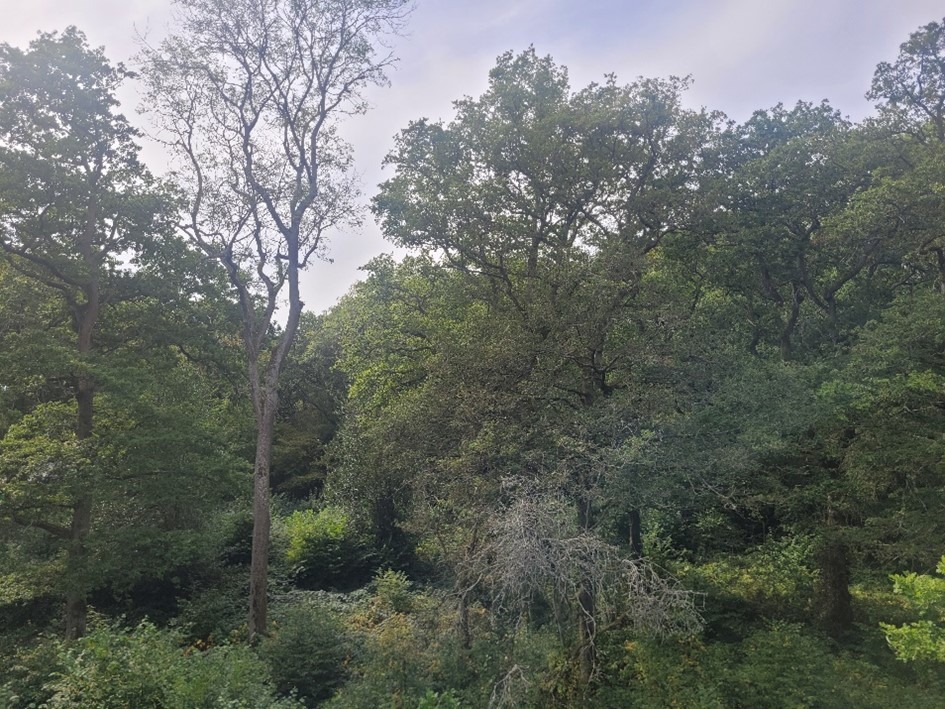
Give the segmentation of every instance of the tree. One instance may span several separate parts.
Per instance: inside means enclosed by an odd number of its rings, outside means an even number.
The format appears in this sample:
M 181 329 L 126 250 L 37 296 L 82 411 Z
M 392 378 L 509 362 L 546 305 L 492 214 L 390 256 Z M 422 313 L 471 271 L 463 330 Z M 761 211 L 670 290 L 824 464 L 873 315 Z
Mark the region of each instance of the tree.
M 5 97 L 0 112 L 0 246 L 11 268 L 46 288 L 60 300 L 74 340 L 69 356 L 68 388 L 75 403 L 73 426 L 76 474 L 63 502 L 71 512 L 65 524 L 39 519 L 25 521 L 67 542 L 67 562 L 72 578 L 81 579 L 95 501 L 91 495 L 90 479 L 95 476 L 95 401 L 97 392 L 95 338 L 105 307 L 119 299 L 122 280 L 127 280 L 121 260 L 164 229 L 168 203 L 138 160 L 134 128 L 116 111 L 115 89 L 129 74 L 122 66 L 111 67 L 101 51 L 88 48 L 84 35 L 73 27 L 60 34 L 41 34 L 25 51 L 6 45 L 0 46 L 0 89 Z M 78 580 L 66 592 L 66 637 L 76 638 L 86 630 L 86 587 Z
M 930 138 L 939 142 L 945 142 L 945 21 L 930 23 L 911 34 L 909 40 L 900 45 L 900 53 L 895 63 L 882 62 L 877 66 L 868 98 L 880 100 L 880 112 L 894 119 L 898 127 L 922 142 Z
M 144 50 L 149 102 L 165 132 L 168 146 L 180 162 L 178 177 L 189 208 L 183 230 L 207 255 L 220 261 L 237 296 L 242 319 L 242 339 L 257 431 L 253 489 L 253 546 L 250 579 L 249 638 L 267 633 L 267 578 L 270 529 L 270 469 L 280 374 L 297 332 L 303 306 L 299 289 L 299 274 L 322 249 L 329 229 L 357 224 L 356 189 L 350 174 L 351 151 L 338 134 L 339 119 L 367 110 L 362 91 L 369 85 L 382 83 L 394 57 L 376 53 L 374 44 L 383 34 L 399 30 L 409 10 L 407 0 L 237 0 L 181 0 L 178 31 L 157 48 Z M 284 327 L 276 334 L 274 316 L 283 296 L 288 306 Z
M 519 55 L 503 54 L 490 74 L 489 89 L 480 97 L 456 102 L 457 116 L 450 124 L 416 121 L 403 131 L 387 160 L 398 172 L 382 186 L 374 205 L 387 236 L 398 245 L 423 249 L 459 273 L 489 326 L 468 354 L 494 348 L 505 357 L 477 358 L 502 373 L 513 401 L 511 421 L 529 434 L 517 452 L 542 458 L 521 465 L 532 476 L 554 480 L 571 498 L 581 531 L 591 532 L 598 527 L 599 490 L 608 451 L 621 427 L 641 415 L 630 404 L 616 416 L 608 416 L 617 399 L 633 400 L 639 351 L 631 333 L 641 316 L 640 291 L 665 241 L 695 226 L 703 183 L 715 171 L 716 114 L 683 110 L 680 103 L 686 80 L 641 80 L 623 87 L 612 77 L 573 93 L 565 70 L 531 49 Z M 589 677 L 594 665 L 595 588 L 589 577 L 581 590 L 577 613 L 583 677 Z M 497 428 L 484 407 L 477 412 L 486 433 Z
M 941 185 L 945 179 L 945 21 L 929 23 L 914 33 L 901 45 L 898 57 L 894 63 L 882 62 L 877 66 L 868 98 L 876 100 L 879 116 L 874 125 L 875 140 L 888 146 L 889 158 L 876 174 L 871 186 L 858 201 L 860 221 L 884 219 L 899 226 L 898 234 L 904 254 L 903 263 L 910 277 L 902 286 L 929 279 L 929 272 L 938 282 L 939 291 L 945 292 L 945 249 L 939 224 L 943 206 Z

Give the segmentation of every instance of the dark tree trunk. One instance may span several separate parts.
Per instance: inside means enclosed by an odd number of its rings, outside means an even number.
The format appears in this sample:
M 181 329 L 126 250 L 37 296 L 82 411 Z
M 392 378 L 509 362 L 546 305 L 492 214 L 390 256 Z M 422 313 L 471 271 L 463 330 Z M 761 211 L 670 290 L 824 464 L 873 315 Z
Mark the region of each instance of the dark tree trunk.
M 91 525 L 91 501 L 84 495 L 74 503 L 67 556 L 67 567 L 73 576 L 80 574 L 86 564 L 85 542 Z M 87 605 L 85 587 L 72 578 L 66 594 L 64 617 L 66 639 L 73 640 L 81 637 L 85 634 L 87 626 Z
M 241 298 L 244 321 L 244 345 L 247 353 L 249 378 L 252 388 L 257 437 L 253 482 L 253 531 L 250 576 L 250 596 L 248 630 L 249 640 L 252 644 L 268 634 L 268 569 L 271 525 L 270 494 L 270 473 L 274 432 L 278 409 L 278 390 L 283 364 L 296 336 L 303 306 L 299 292 L 298 231 L 285 235 L 288 254 L 287 277 L 289 288 L 289 310 L 285 328 L 272 350 L 262 379 L 260 379 L 260 353 L 263 339 L 256 340 L 256 332 L 266 333 L 271 323 L 271 309 L 262 329 L 257 331 L 250 325 L 256 321 L 252 299 Z M 228 266 L 233 284 L 239 284 L 238 270 L 232 262 Z M 270 291 L 270 307 L 274 308 L 276 292 Z M 247 293 L 243 287 L 241 295 Z
M 792 357 L 793 349 L 792 338 L 796 328 L 799 319 L 800 309 L 804 299 L 803 293 L 797 284 L 792 284 L 792 290 L 791 309 L 789 317 L 781 332 L 780 341 L 780 347 L 782 359 L 787 360 Z
M 70 579 L 66 594 L 64 614 L 65 635 L 66 639 L 77 639 L 85 634 L 87 626 L 87 589 L 85 583 L 79 581 L 88 563 L 86 556 L 86 541 L 91 528 L 92 500 L 87 490 L 83 490 L 73 502 L 66 561 Z M 74 311 L 77 334 L 77 348 L 81 359 L 87 356 L 92 352 L 92 335 L 100 312 L 99 283 L 94 277 L 85 288 L 86 303 Z M 75 397 L 77 409 L 75 431 L 77 440 L 81 442 L 92 438 L 94 427 L 94 408 L 95 382 L 87 371 L 80 371 L 75 382 Z M 87 263 L 93 264 L 90 230 L 80 243 L 80 249 Z
M 632 509 L 619 516 L 616 522 L 616 533 L 619 539 L 624 540 L 628 546 L 632 556 L 636 558 L 642 558 L 644 554 L 642 535 L 642 524 L 641 513 L 639 509 Z
M 632 554 L 637 558 L 642 558 L 644 554 L 642 535 L 642 523 L 640 509 L 633 509 L 628 513 L 629 531 L 629 543 Z
M 817 587 L 817 605 L 819 616 L 825 630 L 835 637 L 840 636 L 852 629 L 853 623 L 852 598 L 849 590 L 850 576 L 850 566 L 847 548 L 841 540 L 827 538 L 816 555 L 821 578 Z
M 458 618 L 458 626 L 463 648 L 469 650 L 472 646 L 472 632 L 469 614 L 469 598 L 474 592 L 480 580 L 472 578 L 475 574 L 469 574 L 470 563 L 479 552 L 480 522 L 476 522 L 472 531 L 472 537 L 465 550 L 463 563 L 460 568 L 460 572 L 457 576 L 457 589 L 459 597 Z
M 596 662 L 596 647 L 595 643 L 596 631 L 596 607 L 594 589 L 589 583 L 585 582 L 584 586 L 580 591 L 578 597 L 580 610 L 579 627 L 579 634 L 580 646 L 579 650 L 580 674 L 582 681 L 586 684 L 591 678 Z
M 471 648 L 472 644 L 471 630 L 469 618 L 469 613 L 467 597 L 469 592 L 465 591 L 460 594 L 458 613 L 458 628 L 463 648 L 467 650 Z
M 394 551 L 401 552 L 398 547 L 397 506 L 396 493 L 392 486 L 385 484 L 384 489 L 379 491 L 372 507 L 372 515 L 374 527 L 375 540 L 378 547 L 389 552 Z

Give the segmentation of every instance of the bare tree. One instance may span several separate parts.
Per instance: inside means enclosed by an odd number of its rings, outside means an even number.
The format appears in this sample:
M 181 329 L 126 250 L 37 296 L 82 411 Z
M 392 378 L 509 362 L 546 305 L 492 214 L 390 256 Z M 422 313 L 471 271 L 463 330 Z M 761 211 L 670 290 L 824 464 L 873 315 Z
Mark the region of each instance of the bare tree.
M 322 251 L 328 230 L 359 224 L 358 190 L 351 176 L 351 151 L 336 131 L 340 119 L 366 111 L 363 89 L 386 82 L 386 70 L 395 61 L 391 53 L 377 51 L 383 37 L 401 30 L 409 12 L 408 0 L 178 0 L 177 32 L 156 48 L 147 47 L 142 56 L 147 85 L 146 106 L 154 112 L 177 164 L 177 176 L 189 208 L 182 230 L 208 255 L 219 260 L 234 288 L 242 315 L 242 336 L 257 433 L 253 491 L 253 527 L 249 622 L 250 640 L 266 632 L 270 506 L 269 473 L 279 378 L 286 355 L 295 338 L 303 305 L 299 290 L 299 273 Z M 284 327 L 275 333 L 274 315 L 285 298 L 288 310 Z
M 575 526 L 571 507 L 566 499 L 534 492 L 525 495 L 494 516 L 486 539 L 477 555 L 467 560 L 476 576 L 490 590 L 495 610 L 523 614 L 536 597 L 544 597 L 550 603 L 559 624 L 577 621 L 579 663 L 584 681 L 589 680 L 595 669 L 596 659 L 595 643 L 601 622 L 619 623 L 644 636 L 692 635 L 701 628 L 701 619 L 695 605 L 696 594 L 681 587 L 670 577 L 642 558 L 629 558 L 588 530 Z M 591 595 L 592 603 L 587 602 L 584 595 Z

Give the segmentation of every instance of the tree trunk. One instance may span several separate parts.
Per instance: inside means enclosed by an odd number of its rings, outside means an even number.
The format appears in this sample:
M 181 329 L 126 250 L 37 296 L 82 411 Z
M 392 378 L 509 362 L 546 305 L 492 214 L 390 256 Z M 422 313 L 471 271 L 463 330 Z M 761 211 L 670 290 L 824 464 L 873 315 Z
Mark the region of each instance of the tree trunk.
M 595 590 L 592 580 L 586 577 L 582 579 L 578 596 L 579 614 L 578 625 L 579 659 L 580 676 L 583 683 L 588 683 L 596 665 L 596 607 Z M 589 531 L 593 524 L 593 506 L 591 490 L 588 485 L 578 504 L 578 521 L 581 531 Z
M 620 539 L 625 540 L 633 557 L 638 558 L 643 558 L 642 522 L 640 510 L 635 508 L 625 512 L 618 517 L 616 521 L 616 533 Z
M 817 605 L 821 621 L 825 630 L 835 637 L 840 636 L 852 629 L 853 623 L 852 598 L 849 590 L 850 574 L 848 554 L 845 543 L 835 538 L 827 538 L 817 554 L 817 561 L 820 572 L 820 577 L 817 589 Z
M 82 490 L 73 504 L 66 564 L 70 576 L 66 597 L 64 614 L 65 634 L 66 639 L 77 639 L 85 634 L 87 626 L 86 584 L 78 579 L 83 575 L 87 563 L 85 543 L 91 527 L 92 501 L 87 490 Z M 75 432 L 77 440 L 81 442 L 91 439 L 94 428 L 94 405 L 95 385 L 91 375 L 81 370 L 75 381 L 75 397 L 77 409 Z M 92 351 L 92 334 L 100 311 L 98 280 L 93 279 L 86 289 L 87 303 L 76 312 L 77 348 L 81 359 Z M 82 248 L 87 262 L 91 261 L 89 248 Z
M 242 314 L 244 319 L 244 345 L 247 357 L 248 375 L 252 390 L 256 430 L 256 449 L 253 480 L 253 529 L 250 574 L 250 596 L 248 626 L 248 639 L 251 644 L 268 635 L 268 575 L 271 522 L 270 499 L 270 473 L 275 424 L 278 411 L 279 381 L 283 364 L 296 336 L 303 306 L 299 294 L 298 231 L 292 234 L 285 234 L 288 254 L 287 278 L 289 286 L 289 310 L 285 328 L 270 353 L 264 376 L 260 378 L 260 352 L 264 340 L 261 334 L 269 330 L 275 303 L 275 291 L 270 291 L 269 312 L 264 322 L 256 324 L 254 306 L 239 278 L 235 262 L 225 261 L 232 282 L 240 293 Z
M 595 643 L 596 629 L 596 622 L 595 615 L 596 609 L 594 589 L 586 579 L 578 595 L 579 607 L 579 643 L 580 678 L 585 685 L 589 682 L 596 664 L 596 647 Z
M 803 294 L 797 284 L 792 283 L 792 295 L 790 315 L 787 322 L 783 328 L 780 337 L 780 346 L 781 356 L 784 361 L 791 359 L 793 350 L 792 338 L 799 319 L 800 309 L 804 299 Z
M 463 649 L 469 650 L 472 645 L 472 640 L 467 597 L 469 592 L 468 590 L 461 593 L 459 600 L 458 617 L 458 627 Z
M 72 576 L 81 574 L 86 563 L 85 552 L 85 541 L 91 525 L 91 502 L 87 496 L 83 496 L 74 503 L 67 556 L 67 568 Z M 72 578 L 66 594 L 64 617 L 66 640 L 73 640 L 81 637 L 85 634 L 87 626 L 87 605 L 84 585 Z
M 644 554 L 642 535 L 642 523 L 640 509 L 633 509 L 628 513 L 629 519 L 629 543 L 632 554 L 637 558 L 642 558 Z
M 271 523 L 270 498 L 270 465 L 278 398 L 275 389 L 263 393 L 262 403 L 257 412 L 257 434 L 253 484 L 253 520 L 252 551 L 250 575 L 249 639 L 251 644 L 267 634 L 268 598 L 268 565 Z

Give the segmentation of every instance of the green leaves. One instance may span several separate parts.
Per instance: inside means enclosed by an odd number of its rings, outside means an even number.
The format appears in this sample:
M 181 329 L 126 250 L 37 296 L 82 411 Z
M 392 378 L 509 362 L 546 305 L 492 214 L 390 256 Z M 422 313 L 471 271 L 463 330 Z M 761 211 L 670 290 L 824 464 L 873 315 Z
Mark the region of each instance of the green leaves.
M 265 665 L 248 647 L 224 645 L 202 651 L 196 648 L 183 648 L 180 637 L 175 632 L 160 630 L 151 623 L 143 622 L 129 629 L 100 621 L 90 634 L 73 645 L 62 644 L 57 649 L 62 668 L 47 686 L 53 694 L 47 706 L 61 708 L 93 706 L 107 708 L 134 707 L 213 707 L 224 706 L 237 708 L 266 707 L 298 707 L 297 702 L 289 699 L 277 699 Z
M 881 62 L 877 67 L 868 97 L 880 101 L 880 111 L 897 119 L 901 128 L 919 137 L 926 133 L 939 141 L 945 141 L 945 21 L 929 23 L 910 35 L 909 39 L 900 46 L 900 53 L 895 63 Z
M 117 270 L 119 253 L 133 250 L 162 226 L 165 198 L 151 189 L 153 180 L 138 161 L 137 133 L 116 110 L 115 89 L 129 75 L 122 67 L 112 68 L 101 51 L 88 48 L 84 35 L 73 27 L 60 34 L 41 34 L 26 51 L 0 45 L 0 81 L 7 99 L 0 108 L 0 191 L 5 197 L 0 205 L 7 227 L 0 243 L 7 252 L 16 255 L 19 267 L 73 299 L 105 272 Z
M 357 530 L 349 517 L 341 508 L 327 507 L 317 512 L 310 509 L 293 512 L 284 521 L 287 539 L 286 560 L 291 566 L 295 580 L 305 587 L 326 588 L 355 588 L 369 577 L 373 559 L 367 539 Z
M 899 659 L 905 661 L 928 660 L 945 662 L 945 577 L 945 556 L 937 564 L 937 576 L 923 575 L 912 573 L 892 576 L 895 593 L 903 596 L 919 614 L 922 619 L 899 626 L 882 623 L 881 626 L 886 635 L 887 640 Z

